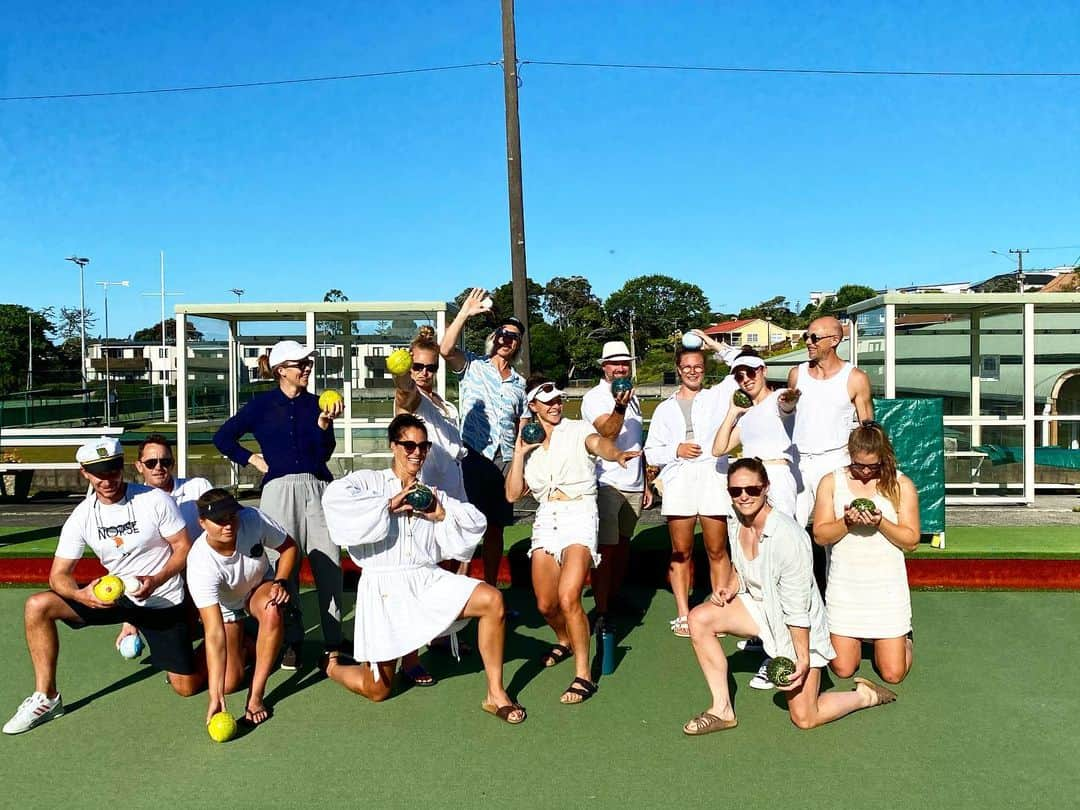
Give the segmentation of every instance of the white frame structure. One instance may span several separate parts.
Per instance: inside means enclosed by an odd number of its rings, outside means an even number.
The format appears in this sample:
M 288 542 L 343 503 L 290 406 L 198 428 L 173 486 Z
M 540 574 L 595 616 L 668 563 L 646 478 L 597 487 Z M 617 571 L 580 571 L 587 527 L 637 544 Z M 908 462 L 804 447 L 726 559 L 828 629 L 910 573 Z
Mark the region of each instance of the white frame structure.
M 433 320 L 437 340 L 441 341 L 446 329 L 446 303 L 442 301 L 348 302 L 210 304 L 181 304 L 175 306 L 176 338 L 176 430 L 177 476 L 187 475 L 188 439 L 187 408 L 188 390 L 186 325 L 189 318 L 200 317 L 224 321 L 228 329 L 228 364 L 229 416 L 235 414 L 238 408 L 239 368 L 236 351 L 240 324 L 244 322 L 304 322 L 306 346 L 316 346 L 316 322 L 339 320 L 346 324 L 341 339 L 344 345 L 344 413 L 335 426 L 343 429 L 344 445 L 334 456 L 353 457 L 353 429 L 361 424 L 354 422 L 352 414 L 352 394 L 353 388 L 351 354 L 352 341 L 351 322 L 355 320 L 379 321 L 398 319 Z M 440 364 L 435 385 L 440 394 L 445 392 L 445 364 Z M 314 390 L 315 374 L 308 385 Z

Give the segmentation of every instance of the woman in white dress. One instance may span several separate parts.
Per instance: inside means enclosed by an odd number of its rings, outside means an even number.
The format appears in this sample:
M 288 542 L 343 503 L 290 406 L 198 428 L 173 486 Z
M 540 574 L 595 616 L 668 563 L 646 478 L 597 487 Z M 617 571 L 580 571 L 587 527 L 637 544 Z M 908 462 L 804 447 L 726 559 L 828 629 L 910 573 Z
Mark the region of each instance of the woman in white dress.
M 526 720 L 525 709 L 511 700 L 504 689 L 502 676 L 505 633 L 503 598 L 497 589 L 469 577 L 455 575 L 439 567 L 439 561 L 469 554 L 482 539 L 487 522 L 477 509 L 436 489 L 427 509 L 415 509 L 406 498 L 418 488 L 420 474 L 431 445 L 424 422 L 412 414 L 401 414 L 392 420 L 387 431 L 394 459 L 389 470 L 358 470 L 330 484 L 322 500 L 332 541 L 347 550 L 351 558 L 364 569 L 357 590 L 353 664 L 341 661 L 338 651 L 327 651 L 319 663 L 328 677 L 356 693 L 377 702 L 389 698 L 397 659 L 444 633 L 460 618 L 478 618 L 478 644 L 487 680 L 487 693 L 481 708 L 514 725 Z
M 792 421 L 799 395 L 797 389 L 772 389 L 766 382 L 766 362 L 750 347 L 746 347 L 732 363 L 731 374 L 741 389 L 753 401 L 749 407 L 741 407 L 733 401 L 717 432 L 712 448 L 713 456 L 724 456 L 741 445 L 743 457 L 758 458 L 769 467 L 771 507 L 794 518 L 797 495 L 799 488 L 791 435 Z
M 769 477 L 766 466 L 756 459 L 742 458 L 730 464 L 727 487 L 735 517 L 730 523 L 729 535 L 733 565 L 731 577 L 690 614 L 691 641 L 711 695 L 710 707 L 683 725 L 684 734 L 696 736 L 734 728 L 739 725 L 730 695 L 728 662 L 717 635 L 723 633 L 745 637 L 760 637 L 768 655 L 788 657 L 796 666 L 787 683 L 777 687 L 784 693 L 791 721 L 800 729 L 814 728 L 861 709 L 893 702 L 897 696 L 886 688 L 862 678 L 856 678 L 852 691 L 821 693 L 821 671 L 834 655 L 829 639 L 825 609 L 812 573 L 811 543 L 806 531 L 791 518 L 773 509 L 768 503 Z
M 526 404 L 542 428 L 544 437 L 537 443 L 525 443 L 523 427 L 519 433 L 504 492 L 511 503 L 531 492 L 538 502 L 530 551 L 532 582 L 538 609 L 556 635 L 556 643 L 540 662 L 549 668 L 574 655 L 575 677 L 560 699 L 564 705 L 580 704 L 594 695 L 599 687 L 590 679 L 590 632 L 581 597 L 588 571 L 599 564 L 595 457 L 624 465 L 641 452 L 619 450 L 612 440 L 604 438 L 587 422 L 562 418 L 564 393 L 551 380 L 535 374 L 527 383 Z
M 895 454 L 885 431 L 877 422 L 865 421 L 851 433 L 848 443 L 851 464 L 824 477 L 818 488 L 813 529 L 815 542 L 829 550 L 826 597 L 830 632 L 837 655 L 830 667 L 839 677 L 848 677 L 860 668 L 862 641 L 873 641 L 874 664 L 882 679 L 890 683 L 900 683 L 912 667 L 911 606 L 904 554 L 916 550 L 920 535 L 918 494 L 912 480 L 898 471 Z M 875 505 L 872 511 L 851 506 L 856 499 L 867 499 Z

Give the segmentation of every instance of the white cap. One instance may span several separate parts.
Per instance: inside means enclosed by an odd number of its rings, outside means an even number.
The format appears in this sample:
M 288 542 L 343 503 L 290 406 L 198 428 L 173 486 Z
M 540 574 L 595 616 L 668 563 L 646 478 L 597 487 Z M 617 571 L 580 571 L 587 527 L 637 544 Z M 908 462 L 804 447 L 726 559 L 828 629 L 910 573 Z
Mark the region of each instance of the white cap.
M 79 447 L 76 453 L 76 461 L 87 471 L 96 474 L 123 468 L 123 450 L 119 441 L 112 437 L 100 437 Z
M 747 356 L 739 357 L 733 360 L 730 364 L 731 368 L 744 367 L 752 369 L 764 368 L 766 364 L 762 358 L 748 354 Z
M 284 340 L 275 344 L 269 353 L 269 366 L 273 368 L 285 362 L 294 362 L 309 358 L 316 354 L 316 350 L 308 348 L 294 340 Z
M 529 391 L 526 398 L 526 403 L 535 400 L 545 404 L 549 403 L 559 397 L 565 397 L 565 392 L 560 389 L 553 383 L 549 382 L 538 385 Z
M 608 362 L 629 361 L 632 359 L 627 345 L 624 341 L 609 341 L 604 343 L 599 362 L 602 364 Z

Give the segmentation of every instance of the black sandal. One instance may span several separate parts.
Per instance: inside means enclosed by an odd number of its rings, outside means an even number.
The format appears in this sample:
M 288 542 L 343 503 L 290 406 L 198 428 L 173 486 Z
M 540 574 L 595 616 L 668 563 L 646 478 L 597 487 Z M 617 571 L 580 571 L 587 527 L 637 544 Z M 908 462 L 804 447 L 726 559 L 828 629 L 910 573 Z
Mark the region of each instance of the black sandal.
M 555 644 L 540 660 L 545 668 L 553 667 L 564 661 L 572 655 L 572 650 L 567 646 L 560 644 Z
M 562 697 L 571 694 L 580 697 L 580 700 L 570 701 L 559 699 L 565 705 L 577 705 L 583 703 L 596 694 L 598 690 L 598 685 L 584 678 L 579 677 L 575 677 L 571 684 L 564 692 Z

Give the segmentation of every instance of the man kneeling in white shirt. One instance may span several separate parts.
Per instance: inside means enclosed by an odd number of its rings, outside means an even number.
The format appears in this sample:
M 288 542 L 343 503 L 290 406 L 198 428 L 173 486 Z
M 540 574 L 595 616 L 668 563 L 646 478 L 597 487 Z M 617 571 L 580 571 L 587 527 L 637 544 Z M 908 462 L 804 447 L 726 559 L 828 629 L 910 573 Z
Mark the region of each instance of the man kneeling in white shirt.
M 249 725 L 259 725 L 270 717 L 272 710 L 264 704 L 265 687 L 282 647 L 284 632 L 282 608 L 290 599 L 286 583 L 297 563 L 298 551 L 295 543 L 281 526 L 256 508 L 242 507 L 226 490 L 214 488 L 199 496 L 197 503 L 202 534 L 193 545 L 187 559 L 188 587 L 203 622 L 208 673 L 209 700 L 207 722 L 217 712 L 226 711 L 225 695 L 239 689 L 243 681 L 245 660 L 244 617 L 249 614 L 258 624 L 255 652 L 255 664 L 243 718 Z M 265 552 L 266 547 L 279 553 L 276 571 L 272 571 Z

